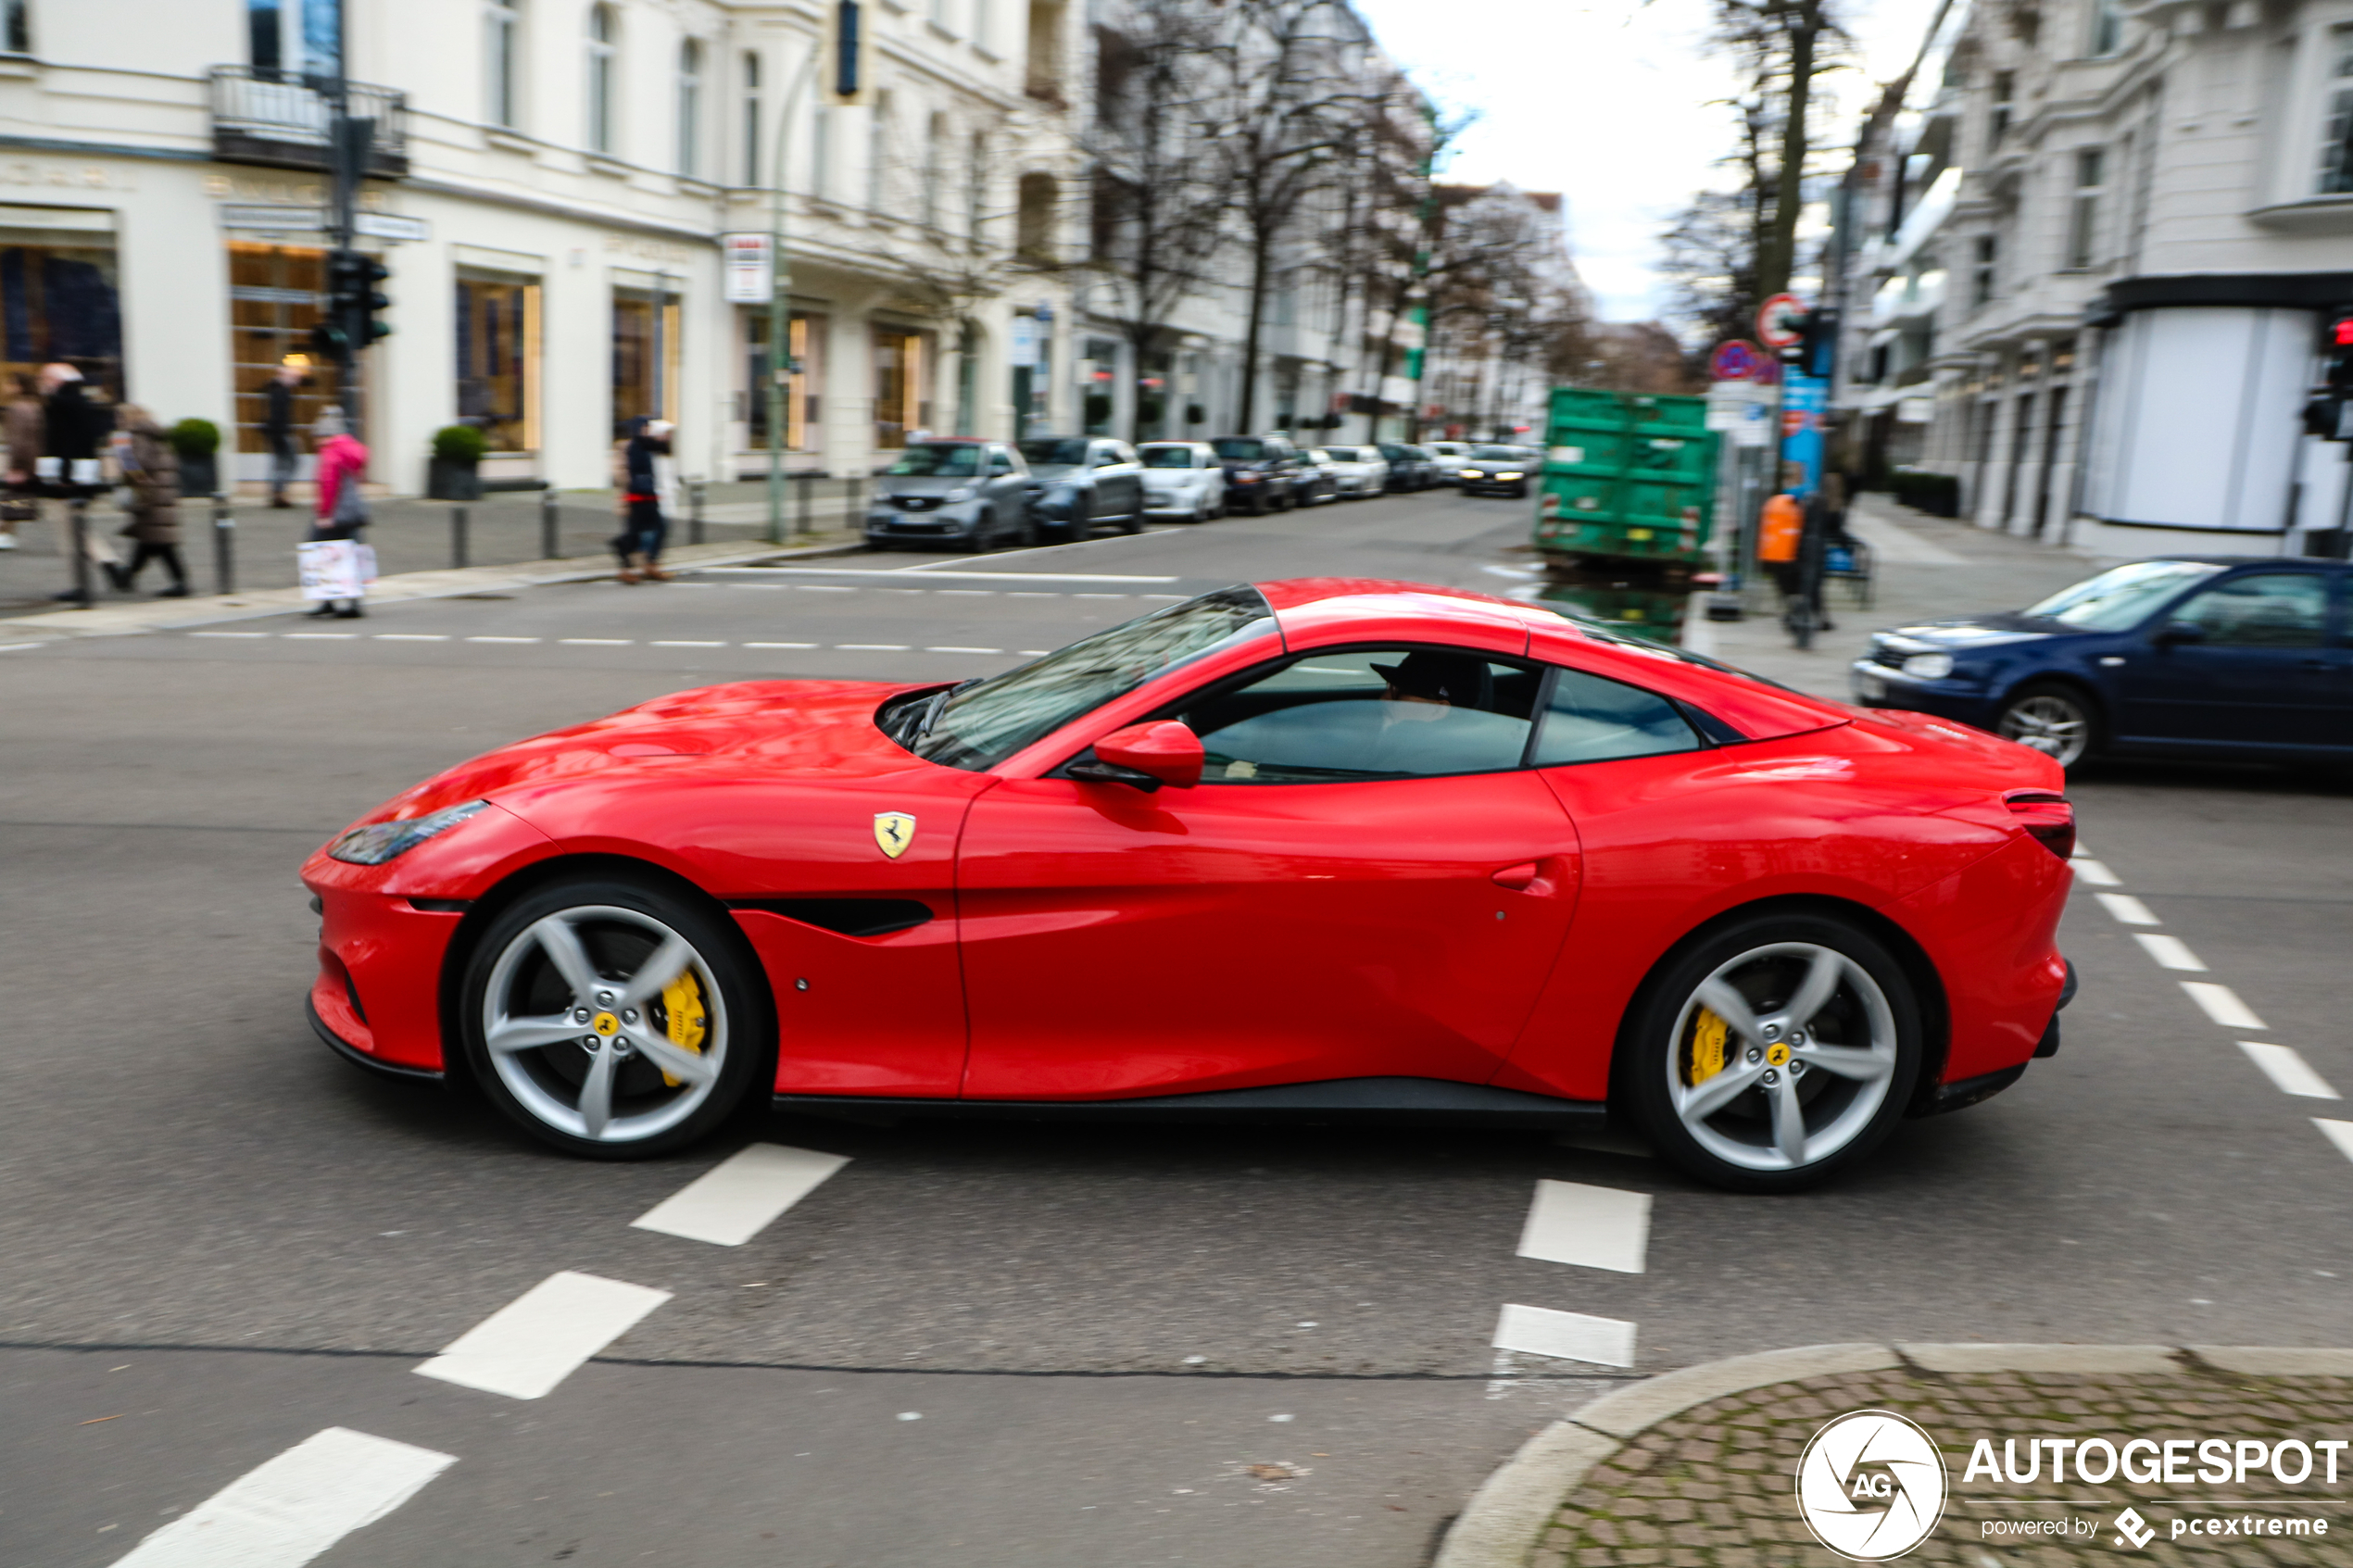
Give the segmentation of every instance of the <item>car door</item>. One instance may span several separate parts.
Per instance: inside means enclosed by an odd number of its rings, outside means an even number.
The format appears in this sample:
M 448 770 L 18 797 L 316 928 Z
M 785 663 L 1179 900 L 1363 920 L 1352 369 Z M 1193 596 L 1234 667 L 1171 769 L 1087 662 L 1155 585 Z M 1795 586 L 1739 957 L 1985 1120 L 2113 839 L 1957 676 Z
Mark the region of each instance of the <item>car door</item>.
M 1009 448 L 992 445 L 987 449 L 987 489 L 1000 523 L 1018 522 L 1027 515 L 1028 484 L 1016 455 Z
M 2347 657 L 2333 591 L 2335 574 L 2318 570 L 2269 569 L 2233 574 L 2204 587 L 2144 630 L 2142 643 L 2113 678 L 2120 696 L 2120 738 L 2166 746 L 2210 746 L 2230 750 L 2337 749 L 2353 746 L 2353 721 L 2347 709 Z
M 1539 676 L 1524 660 L 1496 649 L 1390 646 L 1294 653 L 1196 692 L 1161 710 L 1200 733 L 1209 760 L 1199 786 L 1153 792 L 1055 775 L 1003 782 L 976 800 L 959 855 L 959 895 L 972 1047 L 963 1093 L 989 1098 L 1133 1096 L 1365 1076 L 1410 1076 L 1484 1083 L 1502 1064 L 1554 959 L 1576 901 L 1579 851 L 1567 813 L 1539 774 L 1521 766 Z M 1453 659 L 1458 702 L 1392 699 L 1390 671 L 1433 654 Z

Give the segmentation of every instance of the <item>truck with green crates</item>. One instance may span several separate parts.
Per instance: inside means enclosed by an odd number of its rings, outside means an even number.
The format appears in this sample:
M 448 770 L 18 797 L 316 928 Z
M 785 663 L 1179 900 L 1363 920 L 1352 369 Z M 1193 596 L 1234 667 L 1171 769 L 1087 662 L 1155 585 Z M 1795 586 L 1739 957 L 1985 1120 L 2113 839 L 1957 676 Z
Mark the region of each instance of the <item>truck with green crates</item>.
M 1551 393 L 1534 539 L 1539 553 L 1553 563 L 1639 563 L 1684 571 L 1700 566 L 1710 534 L 1716 486 L 1718 435 L 1706 428 L 1706 399 L 1701 396 L 1632 394 L 1584 388 L 1556 388 Z

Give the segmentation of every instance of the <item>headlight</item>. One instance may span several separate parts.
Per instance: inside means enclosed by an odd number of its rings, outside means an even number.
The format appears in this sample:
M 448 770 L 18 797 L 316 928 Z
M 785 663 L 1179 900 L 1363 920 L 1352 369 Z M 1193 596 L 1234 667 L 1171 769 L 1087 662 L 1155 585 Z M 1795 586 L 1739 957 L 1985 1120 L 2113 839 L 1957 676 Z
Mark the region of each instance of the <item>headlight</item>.
M 1480 470 L 1465 469 L 1460 470 L 1459 477 L 1466 479 L 1478 479 L 1483 477 Z
M 1248 483 L 1260 482 L 1262 476 L 1256 472 L 1245 471 L 1239 471 L 1230 476 L 1233 482 L 1239 483 Z
M 1499 481 L 1516 481 L 1524 477 L 1520 471 L 1505 471 L 1495 475 Z
M 958 487 L 947 493 L 943 499 L 943 504 L 954 504 L 973 499 L 977 493 L 973 487 Z
M 1939 652 L 1913 655 L 1904 660 L 1901 669 L 1907 676 L 1926 680 L 1939 680 L 1950 675 L 1954 667 L 1954 659 L 1950 654 Z
M 374 866 L 386 862 L 488 808 L 487 800 L 476 800 L 447 808 L 421 817 L 372 823 L 351 830 L 333 843 L 327 851 L 332 859 L 348 863 Z

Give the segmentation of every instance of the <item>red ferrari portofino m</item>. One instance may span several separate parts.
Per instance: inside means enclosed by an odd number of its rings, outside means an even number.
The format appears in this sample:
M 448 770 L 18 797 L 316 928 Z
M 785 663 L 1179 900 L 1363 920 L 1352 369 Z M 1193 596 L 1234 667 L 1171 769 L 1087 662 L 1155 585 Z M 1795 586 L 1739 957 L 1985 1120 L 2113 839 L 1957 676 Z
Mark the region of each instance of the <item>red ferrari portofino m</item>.
M 1923 715 L 1853 709 L 1518 602 L 1400 582 L 1311 579 L 1228 587 L 1149 614 L 994 677 L 945 685 L 761 680 L 686 692 L 486 754 L 400 795 L 311 857 L 302 873 L 323 919 L 309 1016 L 325 1043 L 359 1064 L 410 1077 L 464 1074 L 539 1138 L 585 1156 L 643 1157 L 698 1137 L 762 1085 L 783 1108 L 878 1118 L 930 1112 L 1579 1124 L 1615 1113 L 1704 1179 L 1751 1191 L 1802 1187 L 1865 1153 L 1901 1119 L 1975 1104 L 2054 1049 L 2073 976 L 2054 945 L 2074 829 L 2057 763 L 2024 747 Z

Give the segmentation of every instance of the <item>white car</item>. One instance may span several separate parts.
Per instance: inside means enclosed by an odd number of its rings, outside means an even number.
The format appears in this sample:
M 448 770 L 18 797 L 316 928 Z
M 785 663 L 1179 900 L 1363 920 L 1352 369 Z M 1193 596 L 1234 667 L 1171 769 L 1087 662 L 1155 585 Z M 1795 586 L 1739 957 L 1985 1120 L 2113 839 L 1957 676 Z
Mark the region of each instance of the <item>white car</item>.
M 1427 441 L 1421 444 L 1432 456 L 1437 465 L 1440 483 L 1451 485 L 1459 484 L 1458 470 L 1470 450 L 1470 444 L 1452 441 Z
M 1337 495 L 1357 498 L 1379 495 L 1385 492 L 1390 467 L 1378 446 L 1337 445 L 1323 448 L 1329 460 Z
M 1138 448 L 1144 483 L 1144 509 L 1147 516 L 1199 522 L 1225 514 L 1225 472 L 1214 449 L 1206 443 L 1166 441 L 1141 444 Z

